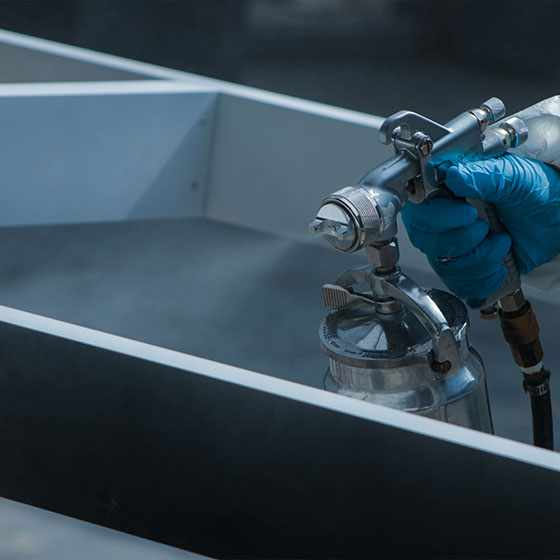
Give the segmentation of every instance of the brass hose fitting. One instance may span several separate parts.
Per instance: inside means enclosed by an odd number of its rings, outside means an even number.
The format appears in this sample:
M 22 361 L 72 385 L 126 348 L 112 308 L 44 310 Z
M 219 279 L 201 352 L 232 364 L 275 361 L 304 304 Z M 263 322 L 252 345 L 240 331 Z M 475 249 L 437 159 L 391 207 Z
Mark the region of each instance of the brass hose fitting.
M 509 344 L 514 360 L 524 372 L 530 374 L 532 369 L 542 363 L 544 354 L 539 337 L 539 327 L 531 305 L 529 301 L 526 300 L 519 310 L 507 311 L 500 309 L 499 314 L 502 331 L 505 339 Z
M 505 339 L 509 345 L 514 359 L 521 369 L 523 376 L 523 388 L 530 395 L 533 420 L 533 439 L 536 446 L 553 449 L 553 436 L 552 413 L 549 386 L 550 372 L 543 367 L 542 362 L 544 354 L 539 336 L 539 327 L 534 313 L 529 301 L 525 300 L 520 289 L 516 296 L 516 302 L 511 295 L 507 301 L 501 300 L 499 314 L 502 331 Z

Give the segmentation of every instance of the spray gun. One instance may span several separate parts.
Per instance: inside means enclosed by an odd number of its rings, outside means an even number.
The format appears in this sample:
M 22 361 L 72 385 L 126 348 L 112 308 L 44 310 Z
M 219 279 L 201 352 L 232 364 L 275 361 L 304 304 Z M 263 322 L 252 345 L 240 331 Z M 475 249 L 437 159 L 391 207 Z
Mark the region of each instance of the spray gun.
M 330 358 L 330 369 L 325 382 L 327 388 L 362 398 L 491 431 L 491 420 L 479 411 L 485 396 L 485 384 L 479 367 L 473 365 L 477 354 L 468 344 L 466 310 L 460 300 L 445 292 L 423 289 L 402 273 L 398 266 L 397 215 L 407 202 L 420 203 L 432 196 L 451 196 L 442 179 L 444 164 L 480 157 L 499 156 L 527 140 L 528 130 L 524 122 L 516 116 L 505 119 L 505 107 L 501 99 L 491 98 L 479 107 L 463 113 L 444 125 L 410 111 L 401 111 L 384 120 L 379 132 L 380 142 L 394 145 L 395 155 L 370 171 L 356 185 L 343 188 L 325 198 L 309 230 L 323 235 L 333 247 L 348 254 L 365 248 L 368 266 L 347 271 L 334 283 L 323 286 L 324 305 L 331 310 L 320 329 L 322 347 Z M 553 437 L 548 371 L 543 367 L 543 354 L 537 322 L 530 304 L 524 297 L 514 255 L 511 251 L 503 261 L 509 273 L 502 286 L 482 304 L 481 318 L 500 318 L 503 334 L 523 375 L 525 389 L 532 398 L 534 444 L 552 449 Z M 493 206 L 481 201 L 467 199 L 477 208 L 479 217 L 488 222 L 490 232 L 503 230 Z M 479 387 L 480 396 L 473 398 L 473 384 Z M 454 410 L 459 400 L 463 400 L 461 412 Z

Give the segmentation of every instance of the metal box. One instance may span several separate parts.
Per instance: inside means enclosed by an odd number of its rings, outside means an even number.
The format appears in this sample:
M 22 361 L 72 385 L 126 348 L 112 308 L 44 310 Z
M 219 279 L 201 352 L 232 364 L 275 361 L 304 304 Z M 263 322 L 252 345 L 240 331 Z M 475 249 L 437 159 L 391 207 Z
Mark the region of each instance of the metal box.
M 2 496 L 204 554 L 223 557 L 477 557 L 559 556 L 554 529 L 560 506 L 558 454 L 519 443 L 331 394 L 319 389 L 327 362 L 318 345 L 317 329 L 322 316 L 321 285 L 362 259 L 339 254 L 308 236 L 307 227 L 323 195 L 354 181 L 388 154 L 377 140 L 380 118 L 5 33 L 0 54 L 17 46 L 52 58 L 54 83 L 0 84 L 2 194 L 0 244 L 4 256 L 0 274 L 0 399 L 2 460 L 0 490 Z M 498 434 L 528 439 L 528 405 L 497 327 L 473 320 L 473 340 L 486 361 L 494 410 Z M 401 236 L 403 266 L 419 282 L 438 285 L 423 259 Z M 545 298 L 536 304 L 550 361 L 560 352 L 553 347 L 555 300 Z M 80 66 L 79 82 L 56 83 L 68 60 Z

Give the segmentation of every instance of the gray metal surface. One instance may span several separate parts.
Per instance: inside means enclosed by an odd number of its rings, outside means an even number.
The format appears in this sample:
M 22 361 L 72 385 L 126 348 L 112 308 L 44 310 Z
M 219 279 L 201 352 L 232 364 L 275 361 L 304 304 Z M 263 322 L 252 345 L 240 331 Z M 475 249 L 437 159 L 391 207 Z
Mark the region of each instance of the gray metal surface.
M 101 95 L 0 97 L 0 121 L 4 130 L 12 130 L 10 137 L 3 140 L 1 156 L 3 203 L 0 207 L 0 222 L 4 225 L 17 225 L 188 216 L 202 212 L 212 136 L 215 94 L 194 92 L 183 95 Z
M 101 65 L 59 56 L 1 42 L 2 38 L 0 34 L 0 83 L 54 82 L 127 80 L 144 79 L 144 75 Z
M 0 268 L 0 302 L 5 305 L 250 369 L 320 387 L 327 361 L 319 346 L 318 327 L 323 315 L 321 281 L 348 261 L 345 257 L 314 246 L 202 218 L 186 220 L 32 228 L 7 228 L 0 230 L 0 241 L 4 254 L 4 266 Z
M 76 82 L 87 81 L 134 80 L 150 78 L 155 79 L 173 79 L 192 80 L 200 82 L 201 78 L 174 70 L 106 54 L 0 29 L 0 83 Z
M 335 113 L 321 114 L 306 106 L 281 105 L 277 100 L 243 98 L 239 95 L 222 95 L 219 100 L 217 125 L 213 146 L 213 162 L 205 212 L 208 217 L 290 237 L 308 237 L 307 225 L 316 213 L 317 201 L 339 186 L 358 179 L 373 163 L 381 161 L 391 151 L 377 141 L 377 126 L 382 119 L 368 118 L 360 125 Z

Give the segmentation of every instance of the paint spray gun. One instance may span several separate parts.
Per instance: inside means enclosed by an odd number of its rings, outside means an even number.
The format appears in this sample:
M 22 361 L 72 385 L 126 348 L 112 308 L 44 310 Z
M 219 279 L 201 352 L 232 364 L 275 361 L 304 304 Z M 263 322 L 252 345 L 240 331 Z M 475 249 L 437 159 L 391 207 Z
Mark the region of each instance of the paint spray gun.
M 486 431 L 492 431 L 490 412 L 488 408 L 482 362 L 467 340 L 468 317 L 464 304 L 448 292 L 423 289 L 400 271 L 397 238 L 397 215 L 407 202 L 420 203 L 432 196 L 453 196 L 445 187 L 442 170 L 446 164 L 481 157 L 496 157 L 528 140 L 528 129 L 523 120 L 515 116 L 504 119 L 506 110 L 502 100 L 491 98 L 479 107 L 465 112 L 443 125 L 411 111 L 401 111 L 384 120 L 379 132 L 380 142 L 394 145 L 395 155 L 370 171 L 356 185 L 342 188 L 324 199 L 309 230 L 323 235 L 333 247 L 347 254 L 365 248 L 368 265 L 347 271 L 335 282 L 322 287 L 325 305 L 330 310 L 320 327 L 321 343 L 331 362 L 325 381 L 325 388 L 344 394 Z M 530 304 L 524 297 L 514 255 L 510 251 L 504 262 L 509 274 L 502 286 L 483 303 L 481 314 L 483 318 L 499 317 L 504 336 L 523 375 L 525 389 L 532 398 L 534 445 L 552 448 L 552 419 L 548 372 L 543 366 L 543 354 L 537 322 Z M 493 233 L 503 230 L 493 206 L 481 200 L 470 200 Z

